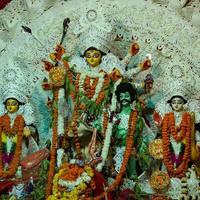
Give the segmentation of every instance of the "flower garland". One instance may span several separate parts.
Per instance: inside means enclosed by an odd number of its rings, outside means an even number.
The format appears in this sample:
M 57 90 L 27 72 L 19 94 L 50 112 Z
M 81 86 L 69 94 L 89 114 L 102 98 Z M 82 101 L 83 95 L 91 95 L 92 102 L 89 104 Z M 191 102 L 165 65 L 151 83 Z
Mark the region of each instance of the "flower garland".
M 106 88 L 108 88 L 110 81 L 110 75 L 109 75 L 102 71 L 103 72 L 98 73 L 94 73 L 88 72 L 87 74 L 83 72 L 80 72 L 78 73 L 80 77 L 78 83 L 80 92 L 83 92 L 85 96 L 89 97 L 87 98 L 94 102 L 98 105 L 104 100 L 105 96 L 105 92 Z M 79 92 L 78 90 L 77 92 Z
M 97 168 L 98 171 L 101 171 L 107 158 L 108 153 L 110 145 L 111 138 L 112 134 L 113 123 L 112 120 L 110 120 L 107 126 L 107 128 L 105 132 L 105 137 L 103 146 L 101 154 L 102 160 L 102 162 L 98 164 L 96 168 Z M 117 86 L 121 83 L 122 79 L 120 79 L 115 82 L 113 94 L 111 102 L 111 113 L 115 112 L 116 110 L 117 103 L 117 99 L 115 93 Z
M 24 130 L 25 123 L 24 119 L 22 115 L 19 115 L 15 118 L 13 126 L 11 127 L 10 117 L 7 114 L 1 117 L 0 118 L 0 177 L 7 178 L 12 176 L 15 174 L 19 164 L 21 153 L 22 146 L 23 132 L 23 128 Z M 9 136 L 15 136 L 17 133 L 17 143 L 13 159 L 12 159 L 11 163 L 10 163 L 7 171 L 4 171 L 2 156 L 3 156 L 2 147 L 2 133 L 4 133 Z
M 67 163 L 62 165 L 60 170 L 59 171 L 55 176 L 53 180 L 53 195 L 49 196 L 48 200 L 64 199 L 67 200 L 67 199 L 71 200 L 75 199 L 77 200 L 80 195 L 85 193 L 88 188 L 88 186 L 92 186 L 92 178 L 94 177 L 94 173 L 91 167 L 86 165 L 83 168 L 77 165 L 73 164 L 67 164 Z
M 79 89 L 79 81 L 81 76 L 80 72 L 77 76 L 77 79 L 75 85 L 75 93 L 77 94 L 76 99 L 75 105 L 73 118 L 72 123 L 72 128 L 74 136 L 74 141 L 77 153 L 77 158 L 81 160 L 82 160 L 82 155 L 81 148 L 78 135 L 78 125 L 79 109 L 79 97 L 78 93 Z
M 159 159 L 157 160 L 162 159 L 163 159 L 163 140 L 161 139 L 157 139 L 153 140 L 151 143 L 150 141 L 149 148 L 149 154 L 155 159 Z
M 132 151 L 133 142 L 134 138 L 134 134 L 135 132 L 137 119 L 138 113 L 137 111 L 132 111 L 129 118 L 128 127 L 128 132 L 126 140 L 126 147 L 123 160 L 119 173 L 118 173 L 116 178 L 114 182 L 108 187 L 107 191 L 114 191 L 119 185 L 124 174 L 125 173 L 127 164 Z
M 94 89 L 95 92 L 92 98 L 91 97 L 91 101 L 97 102 L 95 101 L 97 100 L 100 93 L 104 92 L 103 87 L 104 89 L 104 78 L 100 78 L 99 80 L 98 78 L 98 82 L 95 88 Z M 102 101 L 102 98 L 101 99 Z
M 166 195 L 161 194 L 159 195 L 154 195 L 152 196 L 152 200 L 168 200 L 170 199 L 165 196 Z
M 184 113 L 182 117 L 182 120 L 180 126 L 178 127 L 175 126 L 175 120 L 174 113 L 169 113 L 169 119 L 170 131 L 173 137 L 176 141 L 176 142 L 180 142 L 185 138 L 187 125 L 187 121 L 188 113 Z M 179 134 L 180 131 L 180 136 Z
M 157 192 L 160 193 L 158 192 L 165 189 L 169 186 L 170 182 L 170 178 L 168 174 L 166 173 L 168 172 L 158 171 L 154 171 L 151 176 L 150 179 L 150 184 L 153 189 Z
M 185 176 L 185 171 L 186 171 L 188 167 L 188 163 L 190 160 L 190 154 L 191 148 L 190 150 L 191 136 L 191 117 L 189 113 L 185 112 L 182 117 L 182 120 L 179 128 L 175 128 L 175 122 L 174 113 L 169 113 L 165 114 L 163 121 L 162 131 L 163 145 L 163 150 L 164 162 L 167 168 L 170 177 L 176 177 L 181 178 Z M 174 168 L 173 163 L 170 156 L 170 135 L 172 135 L 174 139 L 178 142 L 181 142 L 184 138 L 185 142 L 185 147 L 184 152 L 183 159 L 180 165 L 175 169 Z M 182 134 L 178 135 L 178 131 L 182 132 L 180 133 Z
M 89 99 L 93 99 L 92 98 L 95 94 L 95 90 L 99 81 L 99 78 L 98 77 L 93 79 L 92 79 L 88 76 L 87 75 L 84 81 L 84 86 L 85 94 Z
M 104 100 L 105 96 L 105 92 L 106 88 L 108 88 L 110 82 L 110 78 L 109 75 L 105 74 L 104 79 L 102 83 L 101 89 L 97 90 L 96 88 L 95 94 L 92 99 L 94 101 L 96 101 L 94 102 L 98 105 Z
M 126 140 L 126 147 L 122 164 L 120 170 L 115 179 L 113 183 L 106 188 L 106 192 L 105 190 L 103 193 L 96 197 L 95 197 L 91 199 L 98 200 L 99 200 L 105 197 L 109 191 L 110 192 L 115 191 L 121 182 L 123 176 L 126 170 L 126 168 L 130 155 L 131 155 L 133 143 L 135 130 L 136 129 L 136 125 L 138 113 L 137 111 L 132 111 L 129 118 L 128 127 L 128 134 Z M 90 200 L 90 198 L 85 198 L 85 200 Z
M 53 132 L 52 143 L 50 156 L 50 160 L 48 176 L 46 192 L 46 199 L 51 193 L 52 187 L 52 183 L 54 175 L 54 170 L 56 163 L 56 152 L 57 148 L 58 130 L 58 108 L 55 106 L 54 105 L 53 112 Z M 53 90 L 54 102 L 56 104 L 58 103 L 59 89 L 57 88 Z
M 64 88 L 60 88 L 59 91 L 58 97 L 58 135 L 64 135 L 64 118 L 62 113 L 63 111 L 59 109 L 59 107 L 61 107 L 65 97 L 65 93 Z M 60 103 L 61 106 L 59 106 Z
M 98 105 L 104 100 L 105 96 L 105 89 L 109 86 L 110 80 L 110 79 L 109 75 L 102 73 L 100 74 L 104 74 L 104 78 L 103 76 L 98 77 L 94 77 L 94 78 L 89 76 L 82 73 L 81 76 L 82 82 L 85 82 L 83 83 L 79 83 L 80 86 L 84 85 L 83 86 L 84 90 L 84 94 L 92 101 L 96 103 Z
M 105 136 L 106 135 L 106 131 L 108 126 L 109 120 L 108 112 L 104 111 L 103 116 L 103 129 L 102 133 L 103 131 L 103 136 Z

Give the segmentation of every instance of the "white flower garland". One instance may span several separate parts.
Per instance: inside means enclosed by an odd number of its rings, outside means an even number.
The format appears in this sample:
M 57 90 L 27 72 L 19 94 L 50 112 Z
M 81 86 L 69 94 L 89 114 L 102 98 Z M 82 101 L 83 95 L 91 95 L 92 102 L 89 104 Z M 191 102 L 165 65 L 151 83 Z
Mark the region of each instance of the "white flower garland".
M 86 74 L 85 73 L 81 73 L 79 81 L 79 89 L 82 93 L 84 91 L 83 88 L 84 83 L 86 76 Z
M 64 118 L 61 112 L 63 111 L 60 109 L 65 109 L 61 107 L 63 106 L 59 104 L 62 104 L 62 101 L 65 97 L 65 92 L 64 88 L 60 88 L 59 90 L 58 99 L 58 135 L 63 135 L 65 131 L 64 130 Z
M 113 122 L 109 122 L 108 125 L 106 132 L 106 136 L 104 142 L 104 143 L 101 154 L 102 160 L 102 162 L 97 165 L 96 169 L 99 171 L 101 171 L 104 165 L 107 158 L 108 153 L 111 139 L 113 126 Z M 114 88 L 113 94 L 111 102 L 111 115 L 112 113 L 112 112 L 116 111 L 117 99 L 115 93 L 117 86 L 121 83 L 122 79 L 120 79 L 115 83 Z
M 95 89 L 95 93 L 91 100 L 95 102 L 98 97 L 99 94 L 102 89 L 103 85 L 104 79 L 103 77 L 100 77 L 98 81 L 98 83 Z
M 67 188 L 68 191 L 71 191 L 77 186 L 84 182 L 86 183 L 90 183 L 90 182 L 92 178 L 85 172 L 83 172 L 80 177 L 77 178 L 76 181 L 68 181 L 61 179 L 58 181 L 58 184 Z

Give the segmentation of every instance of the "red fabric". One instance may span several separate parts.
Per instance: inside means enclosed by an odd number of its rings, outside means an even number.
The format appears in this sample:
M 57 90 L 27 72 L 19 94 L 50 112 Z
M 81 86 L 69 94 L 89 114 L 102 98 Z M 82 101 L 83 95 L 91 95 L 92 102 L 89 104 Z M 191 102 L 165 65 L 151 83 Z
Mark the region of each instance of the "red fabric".
M 95 197 L 103 193 L 104 191 L 104 186 L 108 185 L 107 184 L 104 178 L 98 171 L 94 170 L 94 176 L 96 187 L 94 193 L 94 197 Z M 108 193 L 108 200 L 112 200 L 113 199 L 111 193 Z
M 162 117 L 158 114 L 160 113 L 154 112 L 153 114 L 153 118 L 155 123 L 157 127 L 160 127 L 162 122 Z
M 124 190 L 119 193 L 119 197 L 118 200 L 127 200 L 131 198 L 132 196 L 133 198 L 133 191 L 129 189 L 125 189 L 127 190 Z
M 29 155 L 20 162 L 22 163 L 20 163 L 22 167 L 26 170 L 30 169 L 38 165 L 45 159 L 49 156 L 49 150 L 45 148 L 46 149 L 43 149 Z
M 0 9 L 2 9 L 12 0 L 0 0 Z
M 8 191 L 14 184 L 14 182 L 12 181 L 2 181 L 4 182 L 0 182 L 0 194 L 2 194 Z

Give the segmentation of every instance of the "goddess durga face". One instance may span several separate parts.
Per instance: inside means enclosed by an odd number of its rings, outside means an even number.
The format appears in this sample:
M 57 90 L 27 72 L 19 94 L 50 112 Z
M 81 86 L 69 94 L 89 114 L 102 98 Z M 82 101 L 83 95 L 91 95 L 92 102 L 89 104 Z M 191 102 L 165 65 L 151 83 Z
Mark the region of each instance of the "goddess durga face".
M 83 57 L 85 57 L 86 61 L 88 64 L 89 65 L 94 68 L 98 66 L 101 62 L 102 60 L 102 56 L 106 55 L 107 54 L 103 52 L 94 47 L 91 47 L 89 48 L 84 52 Z
M 87 50 L 85 57 L 86 57 L 86 61 L 91 67 L 95 67 L 99 65 L 101 61 L 101 52 L 97 50 L 89 50 L 88 52 Z

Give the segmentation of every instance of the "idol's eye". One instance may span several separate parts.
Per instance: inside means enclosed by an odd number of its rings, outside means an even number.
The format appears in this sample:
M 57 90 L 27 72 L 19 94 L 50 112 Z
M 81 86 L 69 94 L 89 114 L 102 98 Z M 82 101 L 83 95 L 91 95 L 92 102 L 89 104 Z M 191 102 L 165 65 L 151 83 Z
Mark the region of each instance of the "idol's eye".
M 93 57 L 96 58 L 100 57 L 100 54 L 98 53 L 94 53 Z
M 172 100 L 172 104 L 176 104 L 176 100 Z
M 86 54 L 86 58 L 91 58 L 91 55 L 90 54 Z
M 17 104 L 17 102 L 11 102 L 10 105 L 12 106 L 16 106 Z
M 179 100 L 178 99 L 177 104 L 183 104 L 183 100 Z

